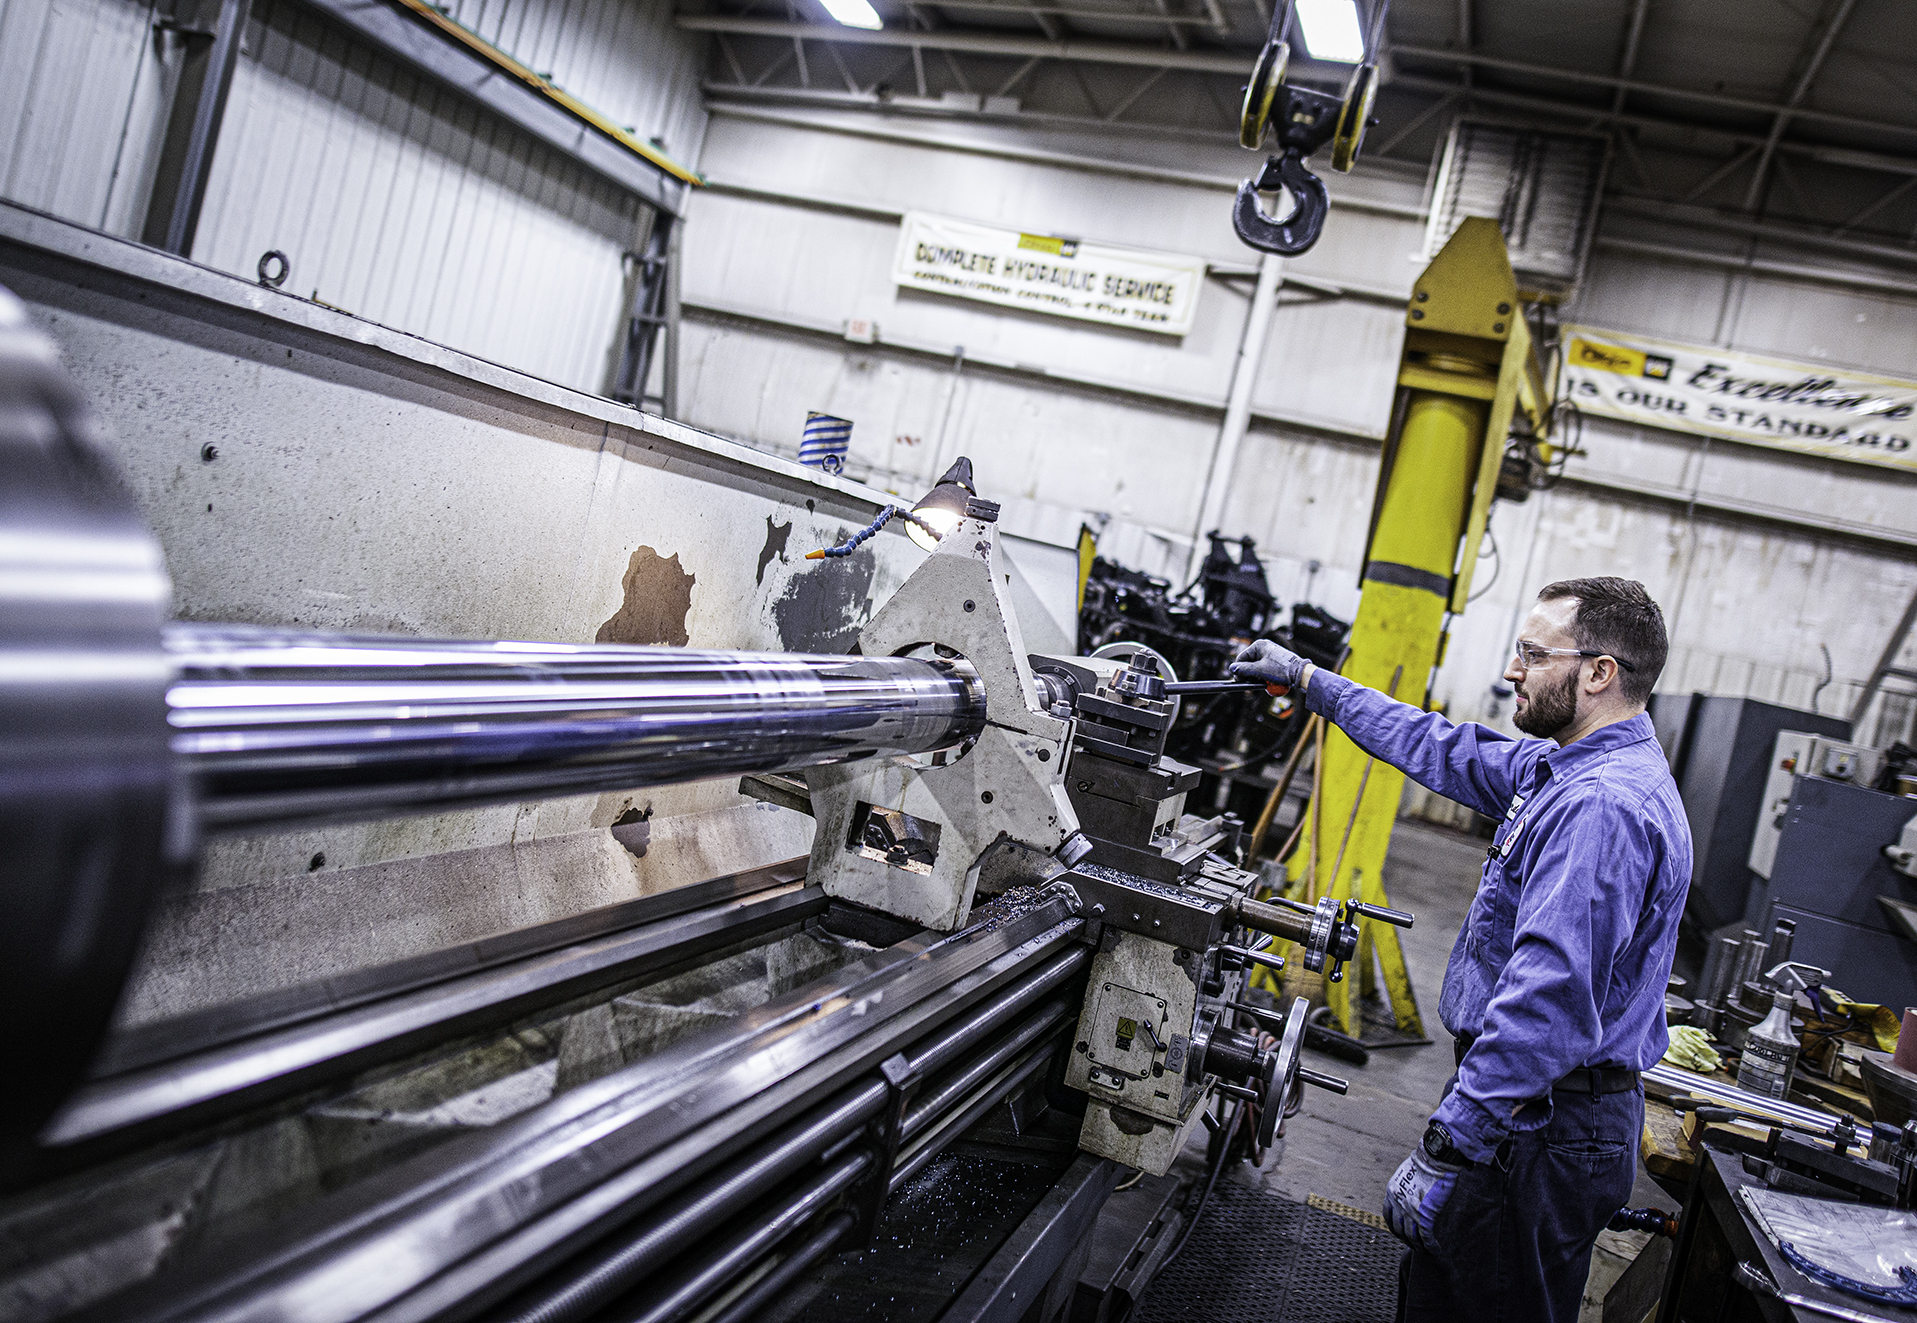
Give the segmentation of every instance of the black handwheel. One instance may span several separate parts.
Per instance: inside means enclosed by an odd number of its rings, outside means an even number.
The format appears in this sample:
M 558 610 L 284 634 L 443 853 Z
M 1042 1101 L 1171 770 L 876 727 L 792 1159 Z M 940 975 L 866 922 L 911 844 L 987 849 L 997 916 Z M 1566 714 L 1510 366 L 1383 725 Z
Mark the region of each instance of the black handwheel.
M 1282 1121 L 1290 1095 L 1295 1085 L 1309 1005 L 1308 999 L 1300 997 L 1295 999 L 1286 1018 L 1284 1031 L 1274 1049 L 1266 1055 L 1258 1086 L 1262 1094 L 1257 1140 L 1260 1148 L 1269 1148 L 1276 1139 L 1278 1126 Z

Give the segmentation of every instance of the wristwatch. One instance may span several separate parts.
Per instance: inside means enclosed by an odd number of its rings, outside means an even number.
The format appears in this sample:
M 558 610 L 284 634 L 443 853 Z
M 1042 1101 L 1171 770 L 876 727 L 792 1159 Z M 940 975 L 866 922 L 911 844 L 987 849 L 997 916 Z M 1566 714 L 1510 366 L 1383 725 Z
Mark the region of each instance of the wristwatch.
M 1454 1146 L 1449 1130 L 1441 1122 L 1433 1121 L 1428 1125 L 1421 1142 L 1421 1146 L 1428 1157 L 1437 1163 L 1460 1168 L 1470 1167 L 1474 1164 Z

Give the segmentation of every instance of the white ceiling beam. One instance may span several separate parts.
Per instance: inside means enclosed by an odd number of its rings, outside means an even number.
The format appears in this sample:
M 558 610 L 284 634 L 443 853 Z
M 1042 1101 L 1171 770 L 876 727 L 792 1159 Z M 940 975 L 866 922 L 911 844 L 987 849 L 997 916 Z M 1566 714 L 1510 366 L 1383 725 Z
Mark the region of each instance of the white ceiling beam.
M 719 15 L 681 14 L 674 21 L 685 30 L 924 49 L 1023 59 L 1035 56 L 1055 60 L 1248 76 L 1255 54 L 1191 50 L 1179 51 L 1137 43 L 1071 39 L 1056 41 L 958 29 L 923 31 L 888 29 L 873 31 L 831 25 Z M 1689 89 L 1454 50 L 1394 44 L 1389 48 L 1396 56 L 1489 68 L 1775 116 L 1788 109 L 1794 118 L 1917 140 L 1917 124 L 1900 124 Z M 1348 75 L 1348 66 L 1294 59 L 1293 74 L 1303 81 L 1342 86 Z
M 1060 41 L 951 29 L 927 32 L 898 29 L 864 30 L 831 25 L 715 15 L 677 15 L 676 24 L 686 30 L 788 39 L 796 36 L 808 40 L 932 50 L 1023 59 L 1035 57 L 1060 61 L 1171 69 L 1249 77 L 1256 53 L 1181 51 L 1141 44 L 1068 38 Z M 1342 80 L 1342 66 L 1331 66 L 1317 76 L 1320 81 Z

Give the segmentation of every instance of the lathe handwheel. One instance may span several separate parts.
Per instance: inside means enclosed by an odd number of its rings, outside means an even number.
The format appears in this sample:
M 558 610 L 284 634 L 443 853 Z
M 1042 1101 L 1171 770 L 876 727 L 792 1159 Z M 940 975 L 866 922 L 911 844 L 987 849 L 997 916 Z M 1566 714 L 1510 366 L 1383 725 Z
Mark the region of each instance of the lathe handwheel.
M 1286 1018 L 1283 1034 L 1267 1058 L 1270 1063 L 1263 1082 L 1263 1097 L 1257 1137 L 1259 1147 L 1268 1149 L 1275 1141 L 1291 1092 L 1295 1086 L 1309 1005 L 1305 997 L 1295 999 Z
M 1350 172 L 1356 164 L 1371 116 L 1378 85 L 1376 65 L 1364 64 L 1356 69 L 1348 83 L 1332 141 L 1332 167 L 1341 172 Z
M 1288 67 L 1289 51 L 1288 42 L 1272 38 L 1262 49 L 1245 89 L 1245 96 L 1241 111 L 1240 142 L 1246 149 L 1257 150 L 1261 147 L 1268 127 L 1271 109 Z

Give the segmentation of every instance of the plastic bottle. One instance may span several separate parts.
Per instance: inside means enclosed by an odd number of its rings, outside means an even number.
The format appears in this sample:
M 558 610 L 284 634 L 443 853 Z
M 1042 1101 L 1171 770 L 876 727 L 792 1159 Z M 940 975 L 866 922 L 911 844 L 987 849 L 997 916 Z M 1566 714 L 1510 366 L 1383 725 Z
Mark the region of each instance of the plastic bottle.
M 1795 1000 L 1791 993 L 1779 992 L 1773 994 L 1773 1006 L 1766 1018 L 1749 1030 L 1743 1049 L 1737 1079 L 1740 1088 L 1763 1097 L 1783 1099 L 1787 1094 L 1799 1048 L 1798 1042 L 1791 1030 L 1790 1013 Z

